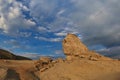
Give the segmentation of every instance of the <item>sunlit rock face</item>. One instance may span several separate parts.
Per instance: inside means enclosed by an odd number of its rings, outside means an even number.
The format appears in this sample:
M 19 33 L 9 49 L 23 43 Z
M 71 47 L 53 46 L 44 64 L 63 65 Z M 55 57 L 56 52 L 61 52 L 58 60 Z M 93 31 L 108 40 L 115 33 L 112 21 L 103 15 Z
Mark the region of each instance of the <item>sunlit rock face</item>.
M 76 35 L 72 34 L 67 34 L 67 35 L 63 41 L 62 45 L 63 43 L 63 50 L 65 55 L 79 55 L 83 53 L 85 53 L 89 50 L 88 49 L 81 41 Z
M 99 60 L 109 60 L 110 58 L 105 57 L 99 54 L 94 51 L 90 51 L 87 47 L 87 46 L 82 43 L 82 42 L 76 35 L 72 34 L 67 34 L 67 35 L 64 39 L 62 43 L 63 47 L 64 55 L 65 53 L 66 57 L 67 60 L 71 60 L 75 58 L 81 58 L 83 59 L 96 60 L 94 61 Z

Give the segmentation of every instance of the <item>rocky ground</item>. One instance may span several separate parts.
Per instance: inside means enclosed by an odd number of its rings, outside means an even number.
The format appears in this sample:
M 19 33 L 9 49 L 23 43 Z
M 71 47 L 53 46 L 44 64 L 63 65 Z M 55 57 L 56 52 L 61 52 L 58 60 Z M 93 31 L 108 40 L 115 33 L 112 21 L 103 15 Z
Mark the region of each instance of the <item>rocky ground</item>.
M 64 59 L 59 58 L 55 60 L 53 60 L 49 57 L 42 57 L 38 60 L 3 60 L 5 59 L 0 60 L 0 80 L 120 80 L 120 61 L 116 59 L 116 60 L 103 56 L 93 51 L 91 51 L 81 42 L 77 36 L 69 33 L 63 41 L 63 49 L 64 53 L 66 56 L 66 58 Z
M 37 76 L 35 76 L 34 71 L 35 71 L 34 68 L 34 61 L 29 61 L 25 60 L 27 61 L 23 60 L 21 61 L 13 60 L 0 60 L 0 80 L 39 80 Z
M 47 66 L 43 68 L 41 68 L 41 70 L 36 69 L 35 66 L 34 67 L 36 61 L 8 61 L 0 60 L 0 80 L 120 80 L 120 61 L 116 60 L 104 61 L 100 60 L 102 61 L 83 60 L 77 59 L 76 60 L 70 61 L 58 60 L 58 62 L 54 63 L 53 62 L 53 66 Z
M 120 80 L 120 61 L 98 61 L 82 60 L 75 60 L 71 62 L 69 62 L 57 63 L 55 66 L 47 70 L 40 75 L 41 76 L 41 80 Z

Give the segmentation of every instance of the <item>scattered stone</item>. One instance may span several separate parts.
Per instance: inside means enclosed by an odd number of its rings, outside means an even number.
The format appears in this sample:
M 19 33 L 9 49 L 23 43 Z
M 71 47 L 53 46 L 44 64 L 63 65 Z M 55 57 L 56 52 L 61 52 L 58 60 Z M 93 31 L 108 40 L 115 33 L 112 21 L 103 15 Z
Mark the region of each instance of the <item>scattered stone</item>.
M 81 58 L 85 58 L 85 55 L 80 55 L 79 57 Z
M 36 70 L 42 72 L 52 67 L 53 66 L 52 61 L 53 61 L 52 58 L 48 57 L 40 57 L 40 59 L 34 62 L 36 63 L 34 63 L 35 65 Z
M 98 61 L 98 58 L 90 56 L 89 59 L 90 60 L 94 61 Z
M 58 57 L 57 62 L 63 62 L 65 61 L 61 58 L 59 58 Z
M 48 63 L 52 62 L 52 58 L 48 57 L 40 57 L 40 59 L 39 60 L 43 62 L 45 64 L 50 64 Z

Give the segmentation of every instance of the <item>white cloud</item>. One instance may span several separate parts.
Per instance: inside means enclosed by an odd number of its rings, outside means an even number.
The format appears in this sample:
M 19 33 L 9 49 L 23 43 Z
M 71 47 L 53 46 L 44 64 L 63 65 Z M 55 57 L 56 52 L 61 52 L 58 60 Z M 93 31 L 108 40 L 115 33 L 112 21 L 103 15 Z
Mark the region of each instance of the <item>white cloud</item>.
M 43 37 L 35 36 L 35 39 L 46 41 L 51 42 L 58 42 L 62 41 L 62 38 L 49 38 Z
M 64 54 L 63 53 L 63 51 L 61 50 L 57 50 L 56 49 L 55 54 L 60 55 Z
M 19 29 L 28 29 L 32 27 L 33 25 L 34 27 L 36 23 L 31 20 L 28 19 L 28 20 L 24 18 L 24 15 L 22 13 L 22 9 L 25 10 L 27 10 L 27 7 L 22 4 L 23 3 L 18 2 L 15 0 L 8 0 L 10 1 L 6 0 L 1 0 L 0 3 L 0 29 L 2 29 L 4 33 L 11 34 L 16 34 Z
M 82 39 L 89 45 L 103 44 L 104 45 L 108 47 L 115 45 L 120 45 L 119 41 L 120 39 L 120 22 L 120 18 L 117 16 L 120 16 L 120 4 L 119 6 L 120 0 L 105 0 L 107 1 L 99 0 L 90 0 L 92 1 L 86 0 L 71 0 L 66 2 L 66 1 L 53 0 L 51 1 L 47 0 L 43 0 L 37 1 L 39 0 L 33 0 L 35 1 L 31 1 L 30 8 L 31 14 L 35 19 L 38 22 L 42 21 L 50 31 L 55 33 L 55 35 L 59 36 L 63 36 L 67 33 L 71 32 L 75 32 L 82 35 Z M 43 19 L 51 19 L 51 17 L 55 17 L 55 19 L 51 22 L 49 22 Z M 59 4 L 66 3 L 64 6 L 58 5 L 57 1 Z M 58 14 L 59 16 L 59 17 L 57 16 Z M 60 32 L 63 31 L 65 32 Z M 37 12 L 39 13 L 36 13 Z
M 37 26 L 37 30 L 39 33 L 43 33 L 50 32 L 47 28 L 43 26 L 39 26 L 38 28 Z
M 68 34 L 65 32 L 59 32 L 54 34 L 57 36 L 66 36 Z
M 120 16 L 120 4 L 119 6 L 120 0 L 98 0 L 100 1 L 96 0 L 71 0 L 68 1 L 64 0 L 50 0 L 52 1 L 46 0 L 31 0 L 28 7 L 20 2 L 18 2 L 15 0 L 8 0 L 10 1 L 4 0 L 0 0 L 0 29 L 1 29 L 6 33 L 11 33 L 9 34 L 16 33 L 18 34 L 20 30 L 18 29 L 31 29 L 32 26 L 36 26 L 35 25 L 37 21 L 37 26 L 40 26 L 34 31 L 41 32 L 52 32 L 58 37 L 56 38 L 52 38 L 38 37 L 37 39 L 54 42 L 59 41 L 60 41 L 62 36 L 64 36 L 68 33 L 72 33 L 79 34 L 81 35 L 83 40 L 89 45 L 103 44 L 104 45 L 108 47 L 119 45 L 120 45 L 120 22 L 120 18 L 117 16 Z M 32 18 L 28 20 L 24 18 L 24 16 L 21 10 L 29 11 Z M 32 19 L 36 20 L 35 21 L 35 23 L 33 20 Z
M 60 10 L 57 14 L 57 18 L 58 17 L 64 13 L 66 11 L 64 9 Z
M 23 53 L 17 53 L 17 55 L 19 55 L 30 58 L 35 60 L 40 58 L 42 56 L 49 56 L 54 57 L 54 55 L 50 55 L 52 54 L 48 55 L 37 53 L 25 52 Z
M 39 56 L 43 56 L 37 53 L 32 53 L 26 52 L 24 53 L 18 53 L 20 54 L 16 53 L 19 55 L 33 59 L 39 59 L 41 57 Z

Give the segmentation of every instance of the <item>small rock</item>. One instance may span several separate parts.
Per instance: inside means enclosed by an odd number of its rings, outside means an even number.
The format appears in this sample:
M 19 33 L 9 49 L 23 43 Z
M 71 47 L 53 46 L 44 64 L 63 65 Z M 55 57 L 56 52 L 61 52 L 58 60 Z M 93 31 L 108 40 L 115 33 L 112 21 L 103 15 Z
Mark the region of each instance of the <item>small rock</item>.
M 74 59 L 73 58 L 72 56 L 66 56 L 66 60 L 70 61 Z
M 40 57 L 39 61 L 40 59 L 43 63 L 47 64 L 51 62 L 52 62 L 52 58 L 48 57 Z
M 57 62 L 63 62 L 65 61 L 61 58 L 59 58 L 58 57 Z

